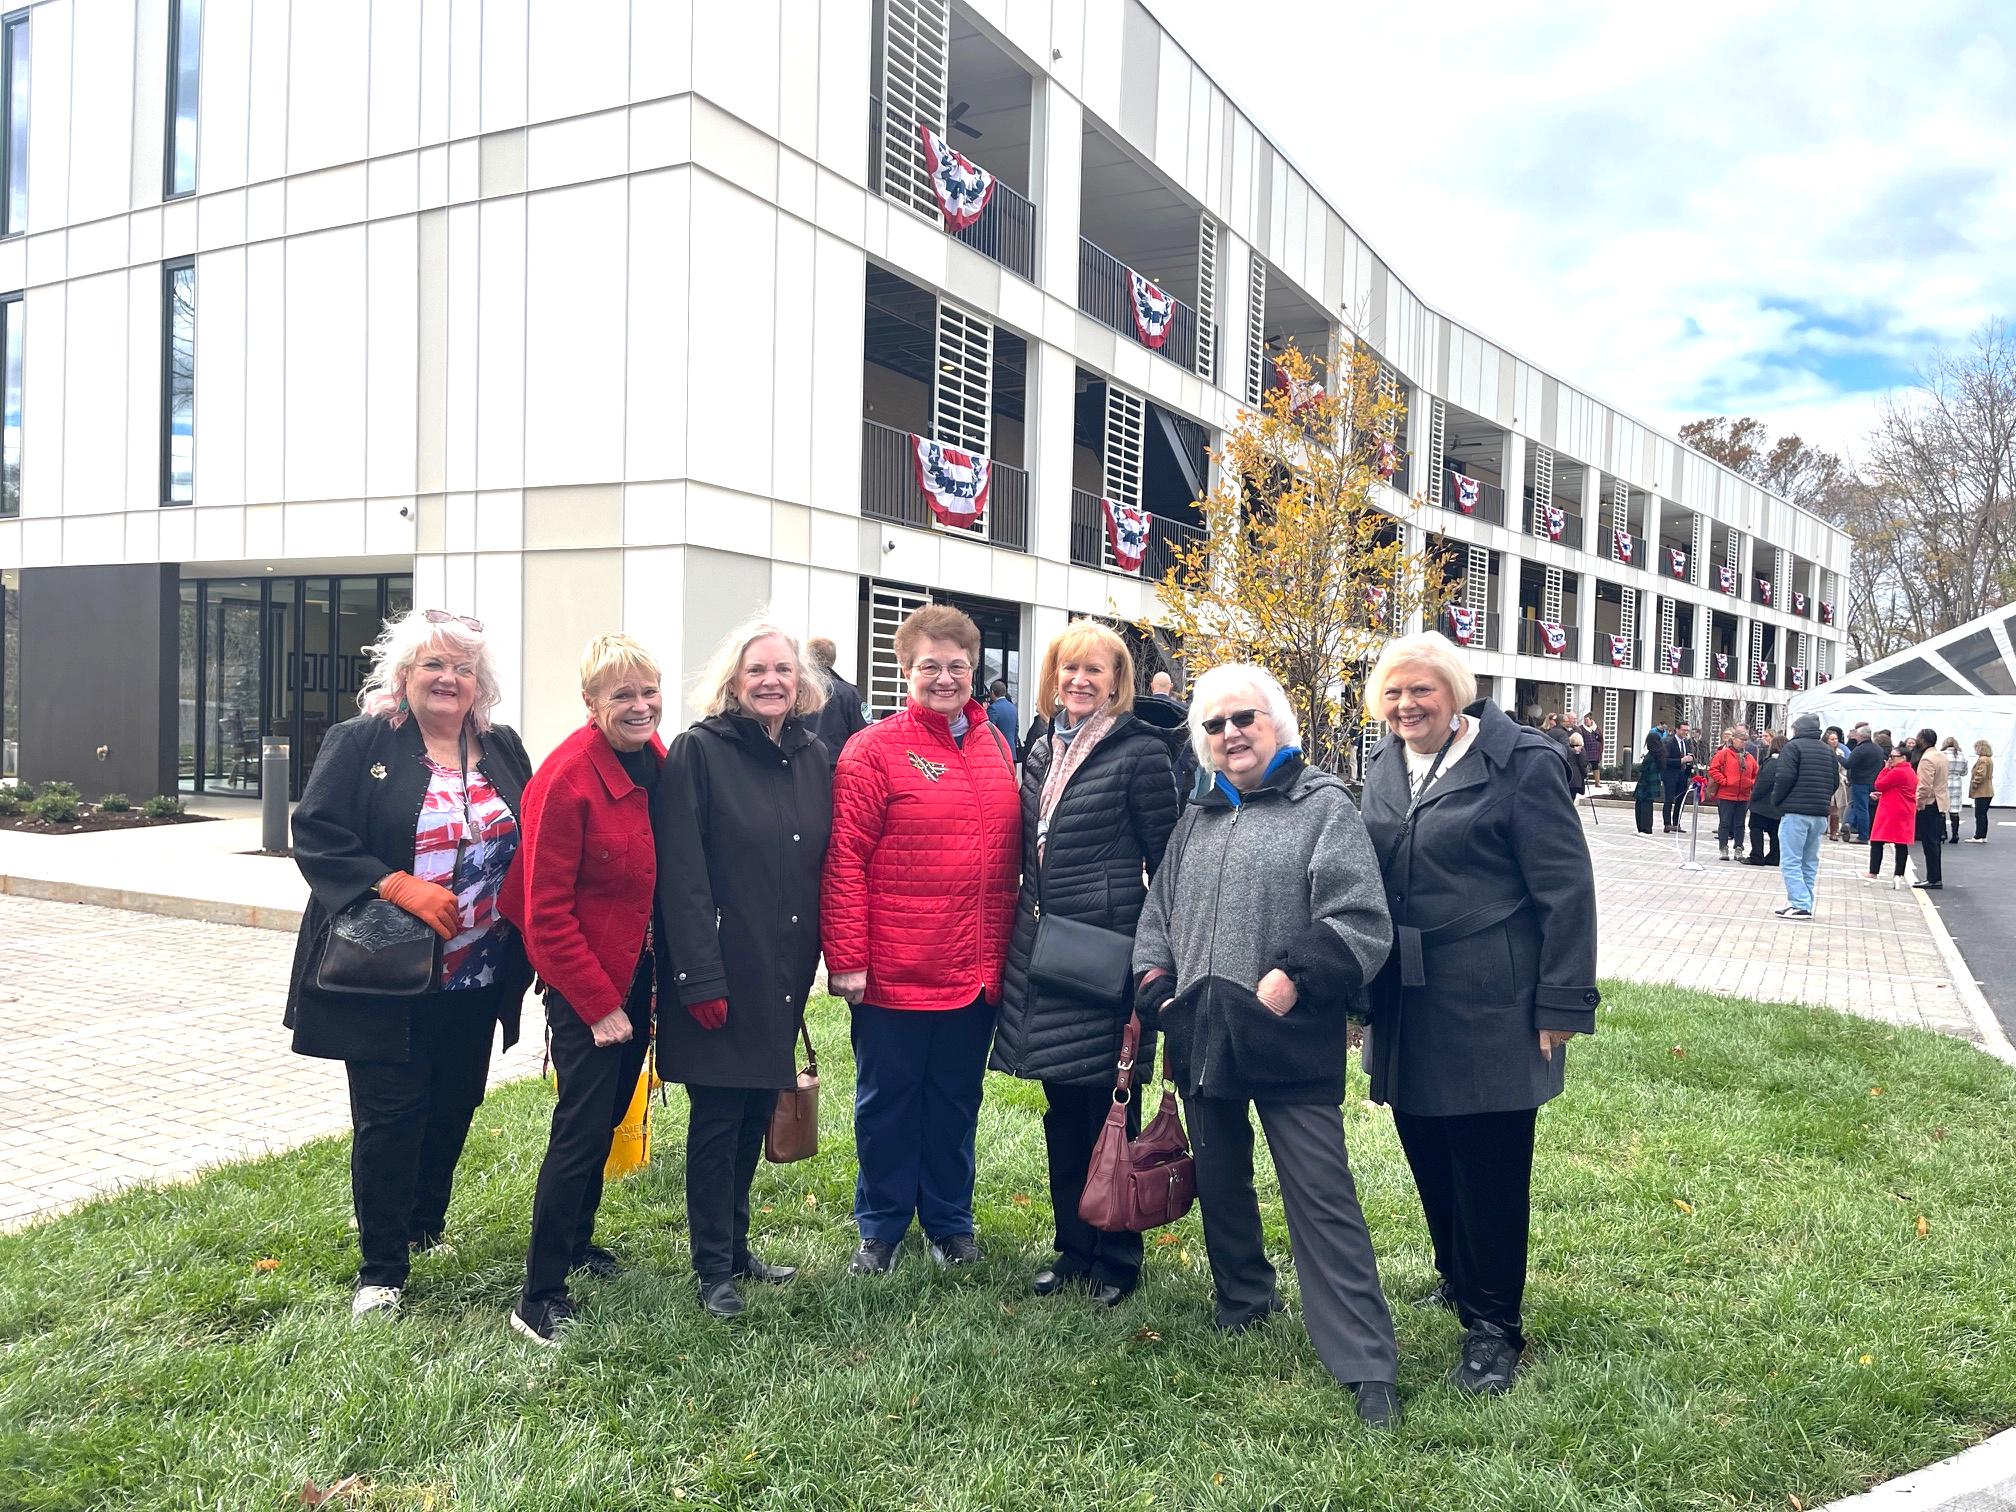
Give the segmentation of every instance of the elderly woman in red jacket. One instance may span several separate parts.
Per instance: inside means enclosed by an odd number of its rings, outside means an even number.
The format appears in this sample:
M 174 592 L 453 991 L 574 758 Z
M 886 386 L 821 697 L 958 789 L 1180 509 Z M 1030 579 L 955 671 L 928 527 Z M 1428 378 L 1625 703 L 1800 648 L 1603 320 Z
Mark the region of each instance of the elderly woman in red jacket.
M 523 1292 L 509 1322 L 517 1333 L 551 1347 L 573 1313 L 567 1278 L 576 1269 L 609 1278 L 621 1269 L 613 1255 L 590 1242 L 612 1139 L 634 1093 L 649 1044 L 655 984 L 652 939 L 656 871 L 650 805 L 666 749 L 656 733 L 663 711 L 658 664 L 642 646 L 623 634 L 592 639 L 583 654 L 582 694 L 590 719 L 542 763 L 525 790 L 519 853 L 500 898 L 501 912 L 524 933 L 532 966 L 543 981 L 558 1097 L 535 1192 Z
M 1012 753 L 971 692 L 981 641 L 972 619 L 950 606 L 927 605 L 909 616 L 895 633 L 895 652 L 910 694 L 905 708 L 851 738 L 834 773 L 834 820 L 823 880 L 821 938 L 832 991 L 854 1005 L 851 1036 L 856 1058 L 857 1223 L 862 1241 L 849 1269 L 864 1276 L 890 1272 L 914 1216 L 920 1222 L 937 1264 L 964 1265 L 981 1257 L 974 1231 L 975 1136 L 985 1065 L 1015 908 L 1021 853 L 1020 803 Z

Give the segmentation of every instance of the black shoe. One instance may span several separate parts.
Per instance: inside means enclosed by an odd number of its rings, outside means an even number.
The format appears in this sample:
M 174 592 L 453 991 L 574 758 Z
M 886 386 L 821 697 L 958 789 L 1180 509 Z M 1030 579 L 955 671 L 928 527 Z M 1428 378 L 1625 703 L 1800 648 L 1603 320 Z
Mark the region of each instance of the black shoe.
M 1919 890 L 1943 890 L 1943 884 L 1939 882 L 1918 881 L 1911 884 L 1913 888 Z
M 899 1248 L 897 1244 L 875 1239 L 864 1239 L 848 1266 L 850 1273 L 857 1275 L 884 1275 L 893 1271 Z
M 1388 1382 L 1368 1381 L 1351 1384 L 1351 1388 L 1356 1399 L 1356 1412 L 1359 1419 L 1374 1430 L 1388 1431 L 1398 1426 L 1401 1416 L 1400 1404 L 1395 1386 Z
M 734 1277 L 776 1286 L 781 1286 L 793 1280 L 798 1273 L 797 1268 L 789 1266 L 772 1265 L 750 1253 L 733 1272 Z
M 446 1237 L 445 1233 L 435 1232 L 422 1235 L 409 1241 L 409 1252 L 415 1256 L 424 1255 L 452 1256 L 455 1252 L 453 1246 Z
M 983 1256 L 974 1234 L 968 1233 L 947 1236 L 930 1241 L 929 1252 L 934 1262 L 942 1267 L 953 1267 L 977 1263 Z
M 1449 1284 L 1446 1279 L 1441 1281 L 1428 1293 L 1412 1300 L 1410 1306 L 1421 1309 L 1444 1309 L 1452 1312 L 1456 1310 L 1456 1304 L 1449 1289 Z
M 699 1278 L 697 1287 L 700 1303 L 707 1313 L 718 1319 L 730 1319 L 741 1315 L 745 1309 L 745 1303 L 731 1278 L 710 1282 Z
M 1519 1368 L 1521 1350 L 1500 1326 L 1481 1321 L 1470 1326 L 1463 1343 L 1461 1361 L 1448 1378 L 1451 1384 L 1468 1394 L 1501 1394 L 1510 1389 Z
M 1235 1336 L 1243 1334 L 1285 1311 L 1285 1304 L 1276 1296 L 1261 1310 L 1231 1321 L 1218 1321 L 1213 1324 L 1219 1333 L 1229 1336 Z
M 571 1272 L 584 1273 L 602 1280 L 614 1280 L 625 1273 L 625 1268 L 613 1253 L 605 1248 L 590 1244 L 582 1256 L 571 1268 Z
M 526 1316 L 522 1301 L 510 1316 L 509 1322 L 513 1330 L 534 1343 L 551 1348 L 558 1347 L 563 1333 L 575 1316 L 575 1310 L 570 1300 L 563 1297 L 550 1300 L 533 1309 L 532 1317 Z
M 1097 1282 L 1091 1287 L 1091 1298 L 1096 1305 L 1107 1308 L 1117 1307 L 1131 1295 L 1133 1287 L 1123 1287 L 1113 1283 Z
M 1050 1296 L 1070 1285 L 1086 1279 L 1086 1271 L 1053 1265 L 1038 1272 L 1032 1279 L 1032 1292 L 1038 1296 Z

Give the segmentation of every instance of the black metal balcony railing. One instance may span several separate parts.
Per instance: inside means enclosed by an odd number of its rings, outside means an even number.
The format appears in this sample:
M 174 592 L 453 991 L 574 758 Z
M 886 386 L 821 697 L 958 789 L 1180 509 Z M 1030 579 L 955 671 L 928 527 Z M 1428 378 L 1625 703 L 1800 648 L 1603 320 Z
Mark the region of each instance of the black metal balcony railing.
M 1598 554 L 1621 565 L 1646 568 L 1651 566 L 1647 556 L 1647 544 L 1643 538 L 1626 532 L 1623 537 L 1629 557 L 1619 554 L 1617 530 L 1615 526 L 1599 530 L 1597 548 Z
M 1386 480 L 1388 485 L 1404 495 L 1409 494 L 1411 489 L 1411 458 L 1403 454 L 1398 458 L 1392 475 Z
M 997 178 L 992 196 L 977 221 L 963 229 L 948 232 L 954 239 L 990 258 L 1009 270 L 1033 282 L 1036 252 L 1036 209 L 1028 200 Z
M 862 515 L 924 530 L 939 528 L 917 480 L 912 434 L 863 418 Z M 966 533 L 991 544 L 1021 551 L 1028 550 L 1029 485 L 1027 472 L 994 459 L 981 528 Z
M 1550 652 L 1546 647 L 1538 618 L 1522 617 L 1519 622 L 1519 640 L 1517 649 L 1522 654 L 1543 657 L 1550 660 L 1573 661 L 1579 660 L 1577 628 L 1574 624 L 1563 622 L 1560 627 L 1564 635 L 1564 643 L 1560 652 Z
M 1624 651 L 1626 659 L 1620 663 L 1613 660 L 1611 640 L 1612 632 L 1599 630 L 1595 634 L 1592 655 L 1593 665 L 1625 669 L 1645 669 L 1645 646 L 1643 641 L 1635 640 L 1627 642 Z
M 1472 638 L 1466 643 L 1460 639 L 1458 625 L 1452 607 L 1442 610 L 1437 627 L 1442 633 L 1467 649 L 1479 651 L 1496 651 L 1504 649 L 1500 629 L 1501 615 L 1487 611 L 1479 620 L 1473 619 Z
M 1146 346 L 1133 317 L 1133 300 L 1128 266 L 1081 236 L 1078 284 L 1078 303 L 1080 310 L 1108 327 Z M 1151 349 L 1187 370 L 1195 373 L 1199 321 L 1196 311 L 1178 299 L 1162 345 Z M 1198 375 L 1215 382 L 1215 371 Z M 1212 343 L 1215 367 L 1216 342 Z
M 1462 475 L 1455 469 L 1445 469 L 1442 481 L 1442 495 L 1437 502 L 1450 511 L 1502 526 L 1505 522 L 1505 495 L 1501 486 L 1476 479 L 1478 499 L 1474 508 L 1466 510 L 1459 506 L 1457 478 Z
M 1083 489 L 1072 489 L 1070 560 L 1075 565 L 1097 568 L 1159 582 L 1175 562 L 1179 551 L 1193 542 L 1204 539 L 1206 532 L 1201 528 L 1150 513 L 1148 535 L 1141 566 L 1135 573 L 1128 573 L 1112 561 L 1106 549 L 1106 525 L 1101 497 Z
M 1778 682 L 1778 671 L 1776 663 L 1768 661 L 1759 663 L 1753 659 L 1748 669 L 1748 673 L 1754 686 L 1776 687 Z
M 1542 539 L 1558 539 L 1559 543 L 1572 549 L 1581 549 L 1583 545 L 1584 525 L 1582 517 L 1557 505 L 1562 510 L 1562 531 L 1558 538 L 1549 536 L 1539 523 L 1537 503 L 1528 499 L 1527 530 Z

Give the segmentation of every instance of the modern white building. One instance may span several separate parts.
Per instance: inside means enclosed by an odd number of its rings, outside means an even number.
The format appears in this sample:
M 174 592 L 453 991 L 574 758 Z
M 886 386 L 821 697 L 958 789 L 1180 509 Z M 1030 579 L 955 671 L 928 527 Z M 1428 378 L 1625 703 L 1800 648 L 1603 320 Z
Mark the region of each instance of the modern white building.
M 1362 340 L 1381 355 L 1408 400 L 1405 457 L 1387 501 L 1413 536 L 1457 554 L 1476 669 L 1507 706 L 1599 709 L 1616 750 L 1659 716 L 1750 717 L 1840 669 L 1844 536 L 1426 305 L 1137 0 L 37 0 L 0 19 L 8 119 L 0 149 L 0 317 L 5 389 L 0 535 L 6 749 L 23 774 L 128 790 L 254 791 L 261 733 L 292 736 L 296 786 L 328 726 L 350 713 L 361 648 L 384 611 L 416 601 L 483 618 L 505 663 L 504 717 L 543 751 L 578 721 L 577 652 L 591 632 L 621 625 L 688 670 L 752 607 L 834 640 L 875 704 L 896 698 L 889 629 L 926 596 L 959 603 L 984 627 L 988 672 L 1012 682 L 1067 615 L 1153 616 L 1152 576 L 1194 521 L 1212 444 L 1273 377 L 1269 348 Z M 916 436 L 992 459 L 984 510 L 940 524 L 919 484 Z M 920 122 L 995 178 L 977 221 L 951 230 L 930 185 Z M 1104 525 L 1109 506 L 1149 513 L 1145 562 L 1122 571 Z

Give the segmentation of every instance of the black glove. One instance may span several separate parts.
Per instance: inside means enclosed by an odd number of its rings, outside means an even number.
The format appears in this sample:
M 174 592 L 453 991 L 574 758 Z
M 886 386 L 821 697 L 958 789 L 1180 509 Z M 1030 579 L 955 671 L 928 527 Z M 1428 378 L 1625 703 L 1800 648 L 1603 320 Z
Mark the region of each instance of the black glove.
M 1159 1027 L 1159 1011 L 1175 995 L 1176 979 L 1165 971 L 1151 976 L 1145 974 L 1135 990 L 1133 1007 L 1144 1028 L 1152 1029 Z

